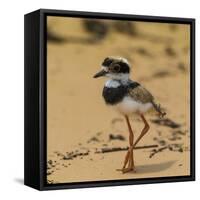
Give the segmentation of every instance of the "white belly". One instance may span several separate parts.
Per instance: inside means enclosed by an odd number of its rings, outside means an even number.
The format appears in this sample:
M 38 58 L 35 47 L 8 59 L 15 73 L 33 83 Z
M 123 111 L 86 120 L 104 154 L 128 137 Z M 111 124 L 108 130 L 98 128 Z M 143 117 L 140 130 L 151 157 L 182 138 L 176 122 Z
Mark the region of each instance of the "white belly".
M 124 99 L 119 103 L 115 105 L 116 108 L 120 113 L 128 115 L 135 113 L 140 113 L 142 114 L 146 112 L 152 108 L 152 103 L 145 103 L 145 104 L 135 101 L 130 97 L 124 97 Z

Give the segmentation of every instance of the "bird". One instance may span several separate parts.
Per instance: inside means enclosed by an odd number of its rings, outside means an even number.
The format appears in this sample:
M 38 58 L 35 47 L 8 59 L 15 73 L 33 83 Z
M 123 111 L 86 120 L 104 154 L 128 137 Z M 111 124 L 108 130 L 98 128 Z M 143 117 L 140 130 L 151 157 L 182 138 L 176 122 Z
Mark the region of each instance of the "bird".
M 159 117 L 163 118 L 166 114 L 161 107 L 160 104 L 157 104 L 153 95 L 144 87 L 139 83 L 130 79 L 131 66 L 127 59 L 117 56 L 109 56 L 104 59 L 101 65 L 101 70 L 92 77 L 95 78 L 104 77 L 109 78 L 107 79 L 103 88 L 102 95 L 106 104 L 116 109 L 121 114 L 125 117 L 125 120 L 128 127 L 129 135 L 129 147 L 126 153 L 124 161 L 122 168 L 118 169 L 123 173 L 132 172 L 130 171 L 136 172 L 133 150 L 146 133 L 150 130 L 150 126 L 145 117 L 145 115 L 148 111 L 153 110 L 157 113 Z M 135 113 L 140 116 L 144 124 L 144 127 L 136 140 L 135 141 L 134 133 L 131 126 L 130 120 L 130 116 Z

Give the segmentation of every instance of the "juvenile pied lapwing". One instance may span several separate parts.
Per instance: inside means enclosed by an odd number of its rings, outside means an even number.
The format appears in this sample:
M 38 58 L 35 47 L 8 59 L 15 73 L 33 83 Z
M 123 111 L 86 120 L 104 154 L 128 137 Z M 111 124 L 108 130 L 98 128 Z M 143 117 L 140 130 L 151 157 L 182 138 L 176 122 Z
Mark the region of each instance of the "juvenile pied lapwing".
M 135 171 L 134 159 L 133 154 L 133 150 L 138 143 L 141 139 L 148 131 L 150 127 L 145 118 L 143 114 L 152 109 L 153 109 L 157 112 L 160 117 L 163 117 L 166 113 L 161 110 L 160 105 L 156 104 L 154 98 L 150 92 L 143 87 L 138 83 L 129 79 L 130 71 L 130 66 L 129 62 L 125 59 L 120 57 L 106 57 L 103 62 L 101 71 L 94 75 L 94 79 L 103 76 L 108 77 L 109 80 L 107 80 L 104 86 L 102 94 L 107 105 L 110 105 L 116 108 L 125 118 L 126 122 L 128 126 L 129 134 L 129 144 L 130 146 L 128 151 L 126 154 L 123 167 L 120 170 L 124 173 L 131 171 Z M 137 113 L 141 118 L 145 125 L 138 138 L 134 141 L 134 135 L 130 124 L 129 117 L 132 113 Z

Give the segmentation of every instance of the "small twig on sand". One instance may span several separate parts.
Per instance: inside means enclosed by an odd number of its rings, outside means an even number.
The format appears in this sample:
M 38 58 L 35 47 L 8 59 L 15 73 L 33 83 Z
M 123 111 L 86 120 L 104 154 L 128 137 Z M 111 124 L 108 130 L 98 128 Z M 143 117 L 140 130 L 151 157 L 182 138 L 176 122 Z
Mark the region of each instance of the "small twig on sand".
M 165 150 L 173 151 L 174 152 L 178 152 L 182 153 L 184 151 L 183 146 L 183 144 L 180 144 L 177 143 L 173 144 L 169 144 L 163 147 L 157 149 L 153 149 L 150 155 L 149 154 L 149 158 L 151 158 L 156 154 L 164 151 Z
M 153 149 L 152 153 L 149 155 L 149 158 L 151 158 L 156 154 L 161 152 L 169 148 L 167 147 L 169 146 L 164 146 L 166 147 L 162 147 L 158 149 Z
M 106 148 L 103 148 L 99 150 L 98 150 L 94 153 L 107 153 L 121 151 L 125 151 L 129 149 L 129 147 L 115 147 L 109 148 L 110 147 Z M 140 149 L 155 148 L 159 146 L 157 145 L 148 145 L 144 146 L 140 146 L 133 148 L 136 149 Z
M 83 153 L 79 152 L 75 153 L 74 152 L 70 152 L 65 155 L 64 155 L 62 159 L 65 160 L 71 160 L 77 157 L 84 156 L 85 156 L 89 155 L 89 151 Z

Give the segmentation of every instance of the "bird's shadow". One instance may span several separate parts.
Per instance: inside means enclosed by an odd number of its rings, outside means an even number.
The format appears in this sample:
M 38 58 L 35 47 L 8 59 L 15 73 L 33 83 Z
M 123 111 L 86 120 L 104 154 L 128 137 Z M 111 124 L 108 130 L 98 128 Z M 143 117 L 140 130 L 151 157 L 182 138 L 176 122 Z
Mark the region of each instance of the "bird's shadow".
M 169 161 L 155 164 L 144 165 L 140 165 L 136 167 L 136 170 L 138 174 L 151 173 L 155 173 L 163 171 L 171 167 L 172 167 L 172 165 L 176 163 L 176 160 L 171 160 L 173 161 Z

